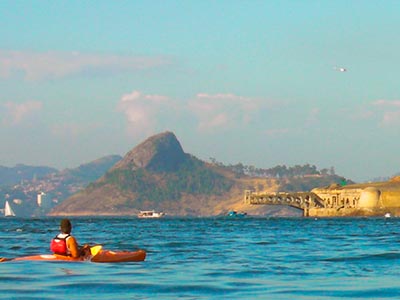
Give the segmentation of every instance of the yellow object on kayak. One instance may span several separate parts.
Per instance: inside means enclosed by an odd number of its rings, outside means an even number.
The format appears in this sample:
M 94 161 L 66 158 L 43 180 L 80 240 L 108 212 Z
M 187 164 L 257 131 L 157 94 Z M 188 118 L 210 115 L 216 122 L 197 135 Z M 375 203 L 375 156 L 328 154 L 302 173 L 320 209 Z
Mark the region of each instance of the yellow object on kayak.
M 102 245 L 98 245 L 90 247 L 90 251 L 92 256 L 94 256 L 98 254 L 102 249 Z

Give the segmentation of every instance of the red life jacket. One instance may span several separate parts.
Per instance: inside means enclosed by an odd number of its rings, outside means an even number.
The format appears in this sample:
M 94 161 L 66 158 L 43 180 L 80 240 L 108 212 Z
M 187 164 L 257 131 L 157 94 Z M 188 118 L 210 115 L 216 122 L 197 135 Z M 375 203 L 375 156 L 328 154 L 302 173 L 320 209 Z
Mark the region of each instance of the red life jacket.
M 53 239 L 52 240 L 50 244 L 50 249 L 53 253 L 63 255 L 69 255 L 66 240 L 66 239 L 71 236 L 69 234 L 64 237 L 59 237 L 58 235 Z

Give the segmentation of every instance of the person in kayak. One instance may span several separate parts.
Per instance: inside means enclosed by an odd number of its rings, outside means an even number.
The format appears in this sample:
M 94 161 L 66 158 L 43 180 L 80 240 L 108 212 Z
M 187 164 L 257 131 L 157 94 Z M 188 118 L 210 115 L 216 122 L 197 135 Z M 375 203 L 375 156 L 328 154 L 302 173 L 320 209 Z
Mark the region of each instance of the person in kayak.
M 60 223 L 60 233 L 56 237 L 52 239 L 50 246 L 51 251 L 56 254 L 64 255 L 69 256 L 76 258 L 87 255 L 89 248 L 87 245 L 84 246 L 80 249 L 76 240 L 71 234 L 72 226 L 71 222 L 67 219 L 63 219 Z

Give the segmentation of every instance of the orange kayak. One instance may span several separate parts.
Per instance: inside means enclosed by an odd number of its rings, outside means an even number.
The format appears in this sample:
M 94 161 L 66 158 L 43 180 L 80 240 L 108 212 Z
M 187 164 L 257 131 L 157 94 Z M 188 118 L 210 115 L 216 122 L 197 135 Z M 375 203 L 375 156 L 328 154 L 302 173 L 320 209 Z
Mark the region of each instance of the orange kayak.
M 0 257 L 0 262 L 7 261 L 73 261 L 77 262 L 82 261 L 89 261 L 99 263 L 110 263 L 129 262 L 133 262 L 144 261 L 146 256 L 146 251 L 142 250 L 138 250 L 133 252 L 127 251 L 119 251 L 101 250 L 94 256 L 74 258 L 67 256 L 55 254 L 49 254 L 29 256 L 22 257 L 10 259 L 1 259 Z

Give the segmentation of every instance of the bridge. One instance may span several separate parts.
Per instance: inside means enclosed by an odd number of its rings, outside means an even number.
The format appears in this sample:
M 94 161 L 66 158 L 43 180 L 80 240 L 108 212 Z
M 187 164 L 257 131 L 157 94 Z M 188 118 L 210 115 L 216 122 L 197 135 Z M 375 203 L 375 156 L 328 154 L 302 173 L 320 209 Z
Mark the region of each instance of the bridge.
M 245 192 L 244 202 L 247 204 L 256 205 L 287 205 L 299 209 L 303 210 L 303 215 L 308 217 L 308 210 L 315 207 L 318 208 L 324 208 L 324 202 L 319 196 L 314 193 L 310 192 L 296 192 L 290 193 L 286 192 L 268 193 L 253 192 L 247 189 Z

